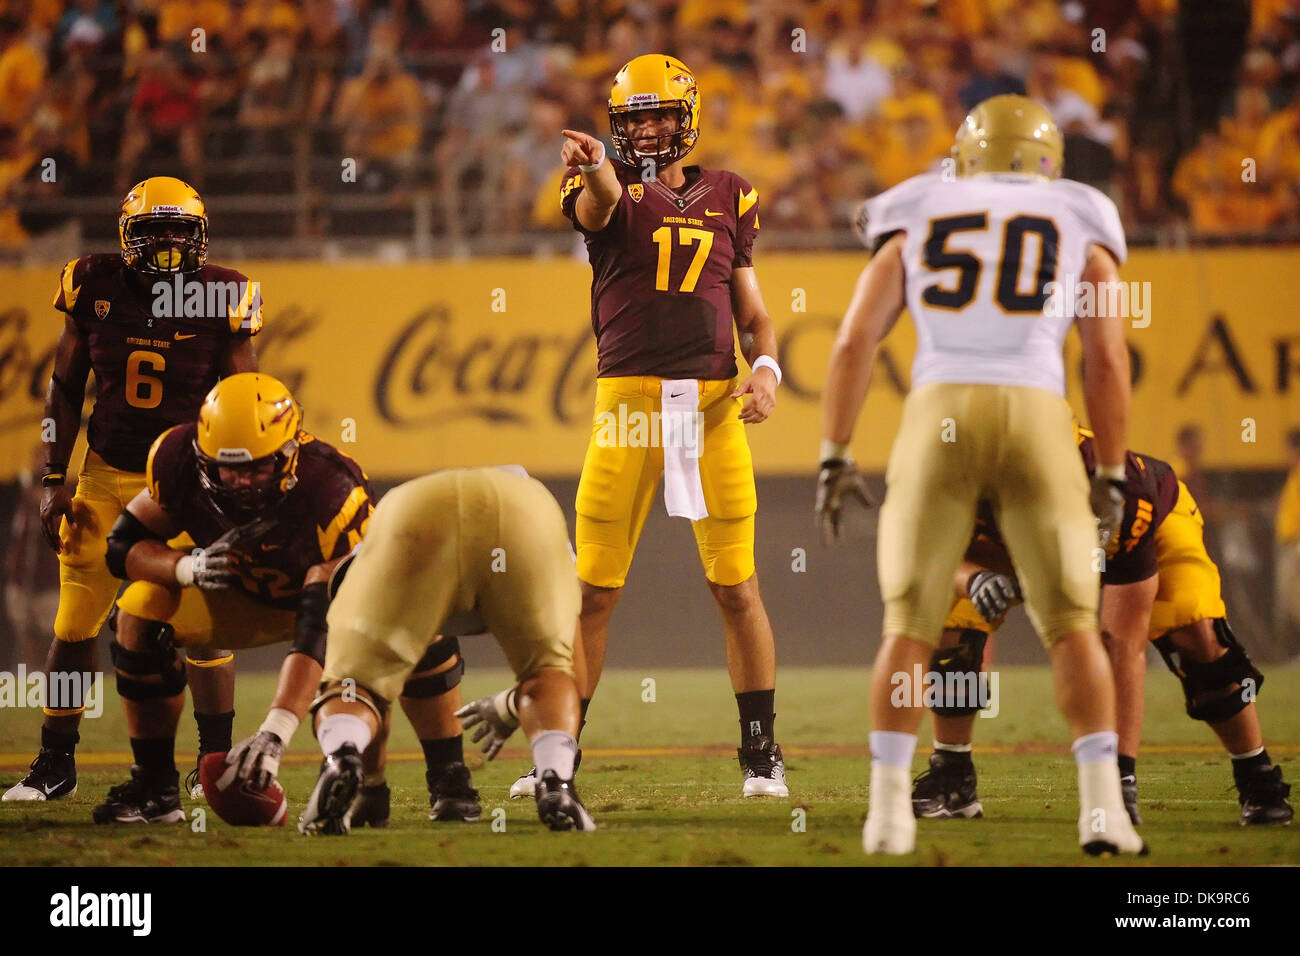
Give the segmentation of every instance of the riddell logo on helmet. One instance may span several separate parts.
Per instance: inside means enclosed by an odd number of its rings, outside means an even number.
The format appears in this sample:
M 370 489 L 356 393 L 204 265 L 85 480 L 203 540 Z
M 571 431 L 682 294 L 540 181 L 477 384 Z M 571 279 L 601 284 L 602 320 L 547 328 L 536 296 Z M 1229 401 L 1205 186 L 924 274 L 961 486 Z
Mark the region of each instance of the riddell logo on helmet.
M 153 205 L 150 210 L 152 214 L 166 214 L 183 215 L 185 211 L 182 206 L 174 205 Z
M 236 449 L 220 448 L 216 456 L 216 460 L 220 462 L 225 462 L 240 463 L 251 462 L 253 458 L 249 450 L 242 448 Z
M 655 93 L 639 93 L 627 96 L 627 106 L 657 106 L 659 102 L 659 96 Z

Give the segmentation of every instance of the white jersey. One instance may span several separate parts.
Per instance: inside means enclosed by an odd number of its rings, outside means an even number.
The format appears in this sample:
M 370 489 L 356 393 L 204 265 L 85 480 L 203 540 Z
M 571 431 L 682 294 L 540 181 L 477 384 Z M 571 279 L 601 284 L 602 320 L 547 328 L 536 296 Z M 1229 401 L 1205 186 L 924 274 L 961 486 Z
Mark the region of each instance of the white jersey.
M 894 232 L 906 232 L 903 250 L 907 305 L 917 329 L 917 349 L 912 371 L 912 388 L 933 382 L 1035 386 L 1065 396 L 1063 342 L 1075 316 L 1073 296 L 1091 244 L 1103 246 L 1122 264 L 1126 256 L 1126 240 L 1114 202 L 1097 190 L 1079 182 L 1013 174 L 986 174 L 946 181 L 933 172 L 909 179 L 865 203 L 865 242 L 874 250 Z

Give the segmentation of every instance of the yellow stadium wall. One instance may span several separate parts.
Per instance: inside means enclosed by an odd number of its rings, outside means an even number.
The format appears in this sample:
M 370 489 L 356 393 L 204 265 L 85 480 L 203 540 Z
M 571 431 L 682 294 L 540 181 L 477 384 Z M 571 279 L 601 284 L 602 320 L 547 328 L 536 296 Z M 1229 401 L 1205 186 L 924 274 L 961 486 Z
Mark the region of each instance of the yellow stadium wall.
M 590 268 L 581 260 L 499 260 L 413 264 L 246 262 L 237 265 L 262 283 L 266 325 L 258 344 L 263 369 L 285 379 L 306 407 L 308 428 L 354 455 L 374 478 L 397 478 L 442 467 L 517 461 L 540 475 L 571 476 L 580 468 L 588 432 L 595 356 L 588 317 Z M 1174 434 L 1183 423 L 1200 423 L 1207 433 L 1206 468 L 1275 468 L 1283 465 L 1283 433 L 1300 423 L 1300 248 L 1135 252 L 1123 271 L 1125 280 L 1152 283 L 1151 325 L 1127 333 L 1141 375 L 1135 387 L 1131 444 L 1159 457 L 1172 456 Z M 780 335 L 786 379 L 773 420 L 749 430 L 760 474 L 807 474 L 814 466 L 820 434 L 820 389 L 833 336 L 865 256 L 854 253 L 762 255 L 760 250 L 757 273 Z M 58 269 L 0 269 L 0 480 L 12 479 L 39 440 L 41 401 L 61 318 L 52 308 Z M 897 423 L 914 347 L 913 327 L 905 319 L 888 341 L 855 443 L 855 455 L 870 470 L 882 470 Z M 1077 336 L 1068 345 L 1071 403 L 1082 412 Z

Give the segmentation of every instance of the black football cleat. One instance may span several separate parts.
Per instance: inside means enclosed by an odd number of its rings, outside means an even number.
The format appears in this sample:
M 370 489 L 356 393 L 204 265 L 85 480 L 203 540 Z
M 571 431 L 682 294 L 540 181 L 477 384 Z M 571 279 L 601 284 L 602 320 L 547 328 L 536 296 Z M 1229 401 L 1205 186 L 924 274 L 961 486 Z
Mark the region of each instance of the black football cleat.
M 373 828 L 387 828 L 390 818 L 391 792 L 386 783 L 362 786 L 359 800 L 351 816 L 350 827 L 355 828 L 366 826 Z
M 789 796 L 782 753 L 779 746 L 767 736 L 750 737 L 736 753 L 744 776 L 742 791 L 743 797 L 773 796 L 784 797 Z
M 24 778 L 4 793 L 2 800 L 6 802 L 19 801 L 42 801 L 53 800 L 74 796 L 78 788 L 74 755 L 60 753 L 42 748 L 31 764 L 29 772 Z
M 117 823 L 170 823 L 183 822 L 186 816 L 180 804 L 179 790 L 175 781 L 163 786 L 143 778 L 138 764 L 131 767 L 131 780 L 110 789 L 104 803 L 92 809 L 92 818 L 96 824 Z
M 913 812 L 916 817 L 933 819 L 964 818 L 980 818 L 983 814 L 976 790 L 977 779 L 974 766 L 969 754 L 946 751 L 936 751 L 929 757 L 929 769 L 916 777 L 913 783 L 912 800 Z
M 1293 818 L 1293 809 L 1288 799 L 1291 787 L 1284 781 L 1280 765 L 1271 766 L 1235 776 L 1241 807 L 1240 822 L 1242 826 L 1257 825 L 1289 825 Z
M 316 785 L 299 820 L 299 832 L 305 835 L 345 835 L 350 831 L 352 813 L 361 796 L 364 772 L 360 752 L 350 743 L 344 745 L 323 760 Z
M 591 831 L 596 829 L 596 824 L 582 803 L 571 779 L 566 781 L 561 780 L 554 770 L 546 770 L 538 781 L 534 791 L 540 820 L 553 831 Z
M 1134 827 L 1141 825 L 1141 819 L 1138 808 L 1138 790 L 1136 774 L 1120 774 L 1121 792 L 1125 808 Z
M 477 822 L 482 817 L 478 791 L 473 787 L 470 772 L 464 763 L 458 761 L 447 765 L 435 776 L 433 772 L 425 771 L 431 809 L 428 819 L 435 821 Z

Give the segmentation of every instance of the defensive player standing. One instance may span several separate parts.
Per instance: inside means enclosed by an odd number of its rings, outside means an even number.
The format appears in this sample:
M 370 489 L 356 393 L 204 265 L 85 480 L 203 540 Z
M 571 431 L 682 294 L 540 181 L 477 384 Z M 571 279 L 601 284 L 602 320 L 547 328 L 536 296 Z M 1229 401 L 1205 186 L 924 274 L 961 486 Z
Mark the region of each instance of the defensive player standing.
M 937 173 L 916 177 L 866 203 L 866 236 L 875 253 L 861 275 L 831 356 L 817 510 L 828 528 L 838 529 L 842 497 L 861 480 L 847 452 L 879 344 L 906 305 L 919 332 L 912 384 L 887 469 L 887 492 L 879 520 L 878 571 L 884 605 L 883 642 L 872 669 L 870 805 L 863 837 L 867 853 L 912 853 L 917 832 L 910 799 L 910 771 L 922 710 L 919 690 L 893 707 L 894 676 L 924 672 L 941 632 L 955 571 L 970 539 L 980 499 L 989 501 L 1019 573 L 1030 617 L 1051 654 L 1057 699 L 1072 732 L 1080 789 L 1079 840 L 1085 851 L 1139 853 L 1145 848 L 1124 810 L 1118 771 L 1114 681 L 1097 626 L 1097 525 L 1089 511 L 1088 480 L 1077 464 L 1070 410 L 1064 399 L 1063 341 L 1074 318 L 1072 301 L 1059 313 L 1047 308 L 1050 281 L 1114 282 L 1127 248 L 1115 206 L 1095 189 L 1062 179 L 1063 137 L 1045 109 L 1024 97 L 998 96 L 977 105 L 959 129 L 954 148 L 958 178 L 949 185 Z M 1085 354 L 1085 398 L 1096 433 L 1098 468 L 1092 480 L 1092 505 L 1108 542 L 1121 522 L 1130 372 L 1120 316 L 1077 320 Z
M 761 297 L 751 258 L 758 225 L 758 192 L 735 173 L 682 164 L 700 136 L 700 93 L 693 75 L 683 62 L 663 54 L 648 54 L 629 61 L 615 76 L 608 108 L 616 161 L 608 158 L 599 139 L 567 129 L 561 159 L 570 166 L 561 193 L 562 209 L 585 239 L 592 268 L 592 322 L 599 354 L 595 418 L 576 498 L 576 552 L 582 591 L 581 637 L 589 676 L 583 695 L 584 715 L 603 668 L 608 628 L 661 476 L 667 474 L 665 497 L 670 514 L 691 518 L 706 578 L 723 617 L 728 666 L 740 716 L 744 796 L 787 796 L 783 758 L 774 736 L 775 653 L 773 635 L 754 573 L 754 523 L 757 506 L 752 460 L 743 425 L 764 421 L 772 412 L 780 377 L 773 326 Z M 611 440 L 608 421 L 662 422 L 677 419 L 648 441 Z M 742 382 L 737 374 L 733 322 L 753 373 Z M 527 792 L 530 775 L 512 787 L 512 796 Z
M 46 670 L 49 675 L 94 672 L 96 659 L 94 639 L 108 616 L 120 584 L 105 564 L 106 537 L 121 510 L 144 488 L 147 453 L 157 435 L 176 424 L 193 421 L 205 395 L 221 377 L 257 368 L 250 340 L 262 327 L 260 288 L 237 271 L 207 264 L 208 222 L 204 202 L 189 184 L 170 177 L 153 177 L 134 186 L 121 203 L 119 222 L 121 253 L 86 255 L 65 265 L 54 307 L 65 314 L 45 404 L 43 434 L 47 452 L 41 513 L 43 528 L 60 561 L 60 598 Z M 4 794 L 4 800 L 45 800 L 71 796 L 77 788 L 75 753 L 84 700 L 47 701 L 40 751 L 26 777 Z M 233 716 L 233 659 L 226 651 L 195 651 L 188 664 L 202 753 L 230 748 Z M 79 430 L 87 379 L 93 369 L 97 392 L 75 494 L 69 494 L 64 479 Z M 177 278 L 201 292 L 187 304 L 175 296 Z M 162 281 L 166 302 L 153 288 Z
M 132 581 L 120 599 L 114 662 L 134 758 L 130 781 L 111 789 L 105 802 L 94 810 L 95 822 L 174 822 L 182 819 L 174 758 L 174 741 L 186 677 L 174 662 L 174 646 L 156 641 L 154 622 L 168 623 L 177 643 L 187 649 L 215 645 L 243 648 L 291 640 L 273 701 L 259 732 L 231 751 L 244 777 L 264 787 L 277 772 L 279 759 L 313 697 L 324 656 L 327 579 L 337 563 L 360 541 L 372 511 L 369 482 L 356 462 L 301 429 L 301 410 L 283 384 L 268 375 L 253 373 L 227 377 L 209 392 L 195 421 L 164 431 L 149 451 L 146 487 L 124 509 L 108 537 L 107 564 L 114 574 Z M 167 542 L 183 531 L 201 550 L 171 548 Z

